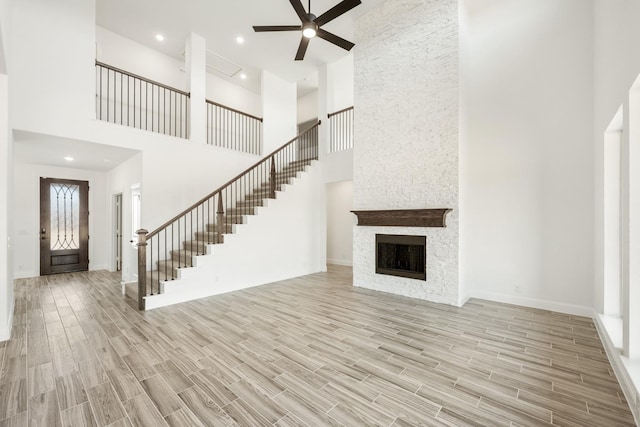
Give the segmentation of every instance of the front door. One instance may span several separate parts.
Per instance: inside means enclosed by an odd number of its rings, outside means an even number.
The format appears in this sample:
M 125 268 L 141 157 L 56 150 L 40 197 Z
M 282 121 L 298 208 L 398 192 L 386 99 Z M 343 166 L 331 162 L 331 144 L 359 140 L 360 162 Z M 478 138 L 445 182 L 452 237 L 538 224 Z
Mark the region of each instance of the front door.
M 71 180 L 47 178 L 40 179 L 40 275 L 88 270 L 88 214 L 88 182 Z

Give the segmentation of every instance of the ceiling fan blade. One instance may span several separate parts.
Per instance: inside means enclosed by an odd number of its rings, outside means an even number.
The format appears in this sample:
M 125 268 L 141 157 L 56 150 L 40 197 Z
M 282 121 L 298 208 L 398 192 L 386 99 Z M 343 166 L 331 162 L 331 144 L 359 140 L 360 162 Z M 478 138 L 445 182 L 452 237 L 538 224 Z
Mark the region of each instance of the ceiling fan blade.
M 307 21 L 307 12 L 306 12 L 302 3 L 301 0 L 290 0 L 290 2 L 300 19 L 303 22 Z
M 315 19 L 314 21 L 319 27 L 327 23 L 345 13 L 357 6 L 361 4 L 361 0 L 343 0 L 343 1 L 327 11 Z M 292 4 L 294 0 L 291 0 Z
M 348 51 L 352 49 L 355 45 L 355 44 L 327 31 L 322 29 L 317 29 L 317 36 L 344 49 Z
M 303 36 L 300 43 L 295 59 L 296 61 L 303 60 L 310 40 L 309 38 Z
M 253 26 L 254 31 L 257 32 L 284 31 L 298 31 L 302 29 L 303 28 L 299 25 L 286 25 L 282 26 Z

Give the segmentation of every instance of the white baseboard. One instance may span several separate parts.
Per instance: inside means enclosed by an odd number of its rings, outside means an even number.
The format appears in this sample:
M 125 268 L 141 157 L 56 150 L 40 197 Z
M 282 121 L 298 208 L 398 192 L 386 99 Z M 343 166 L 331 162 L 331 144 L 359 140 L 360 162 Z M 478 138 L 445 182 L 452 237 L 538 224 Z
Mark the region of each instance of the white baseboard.
M 468 295 L 464 295 L 466 296 L 462 296 L 460 300 L 460 304 L 459 307 L 463 307 L 468 301 L 471 297 Z
M 3 341 L 9 340 L 11 337 L 12 324 L 13 320 L 14 305 L 15 301 L 12 301 L 10 309 L 8 313 L 8 317 L 6 323 L 7 326 L 3 328 L 0 328 L 0 342 Z
M 631 410 L 637 425 L 640 425 L 640 406 L 638 403 L 640 399 L 640 394 L 625 364 L 620 351 L 614 346 L 613 342 L 609 336 L 606 328 L 599 315 L 592 312 L 593 319 L 609 360 Z
M 344 266 L 348 266 L 352 267 L 354 262 L 346 260 L 331 259 L 327 259 L 327 264 L 330 264 Z
M 91 271 L 96 271 L 103 270 L 112 271 L 109 265 L 107 264 L 100 264 L 98 265 L 91 265 L 89 269 Z
M 23 271 L 15 272 L 14 270 L 14 279 L 18 279 L 29 278 L 38 277 L 40 274 L 33 271 Z
M 593 308 L 582 306 L 545 300 L 512 295 L 487 292 L 481 292 L 472 292 L 471 297 L 510 304 L 517 305 L 574 315 L 588 317 L 593 317 Z

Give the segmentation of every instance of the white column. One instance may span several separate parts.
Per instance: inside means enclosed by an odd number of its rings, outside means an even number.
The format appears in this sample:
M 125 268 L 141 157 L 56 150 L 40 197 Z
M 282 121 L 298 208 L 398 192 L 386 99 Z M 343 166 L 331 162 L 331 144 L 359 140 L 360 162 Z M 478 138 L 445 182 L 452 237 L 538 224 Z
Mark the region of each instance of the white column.
M 330 91 L 329 89 L 328 66 L 324 64 L 318 68 L 318 104 L 317 106 L 318 118 L 322 123 L 318 129 L 319 160 L 323 160 L 329 152 L 329 120 L 327 116 L 329 112 L 329 97 Z
M 628 250 L 626 257 L 628 280 L 627 284 L 626 303 L 628 310 L 625 314 L 624 349 L 627 356 L 631 358 L 640 358 L 640 77 L 629 92 L 629 113 L 628 117 L 629 131 L 626 141 L 628 157 L 628 181 L 626 187 L 628 213 L 626 218 L 628 225 Z
M 603 306 L 603 311 L 605 315 L 617 317 L 621 316 L 621 208 L 621 159 L 620 155 L 622 134 L 622 130 L 604 132 L 604 139 L 604 268 L 603 281 L 604 285 Z
M 206 70 L 206 40 L 202 37 L 194 33 L 190 33 L 187 38 L 186 45 L 186 62 L 187 82 L 190 93 L 190 106 L 189 139 L 193 142 L 206 144 L 206 141 Z
M 296 84 L 281 79 L 268 71 L 262 71 L 262 80 L 263 124 L 263 149 L 262 154 L 265 155 L 273 151 L 286 143 L 297 135 L 297 95 Z
M 0 73 L 0 341 L 7 340 L 10 336 L 11 321 L 13 310 L 13 261 L 11 244 L 13 216 L 11 211 L 13 207 L 12 198 L 13 165 L 12 156 L 12 140 L 9 128 L 8 87 L 8 75 Z

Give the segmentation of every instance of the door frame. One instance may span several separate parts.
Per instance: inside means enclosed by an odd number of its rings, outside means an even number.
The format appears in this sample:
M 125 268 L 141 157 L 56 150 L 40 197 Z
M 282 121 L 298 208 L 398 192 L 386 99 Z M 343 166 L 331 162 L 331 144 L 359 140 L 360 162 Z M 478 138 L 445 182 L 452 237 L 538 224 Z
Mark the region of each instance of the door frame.
M 40 177 L 40 196 L 39 213 L 40 217 L 38 234 L 39 238 L 39 253 L 40 275 L 46 275 L 76 271 L 89 271 L 89 181 L 60 178 Z M 50 196 L 49 187 L 46 186 L 52 182 L 75 185 L 79 185 L 80 211 L 79 217 L 78 256 L 78 267 L 71 269 L 62 265 L 52 266 L 51 261 L 45 262 L 47 255 L 57 251 L 50 251 L 51 238 L 50 209 Z M 50 225 L 47 227 L 42 227 L 45 223 Z M 81 201 L 84 196 L 84 203 Z
M 121 272 L 123 263 L 123 206 L 124 200 L 122 191 L 114 194 L 112 198 L 113 208 L 112 212 L 113 216 L 111 233 L 112 239 L 112 270 L 116 272 Z M 119 224 L 119 230 L 117 229 Z

